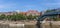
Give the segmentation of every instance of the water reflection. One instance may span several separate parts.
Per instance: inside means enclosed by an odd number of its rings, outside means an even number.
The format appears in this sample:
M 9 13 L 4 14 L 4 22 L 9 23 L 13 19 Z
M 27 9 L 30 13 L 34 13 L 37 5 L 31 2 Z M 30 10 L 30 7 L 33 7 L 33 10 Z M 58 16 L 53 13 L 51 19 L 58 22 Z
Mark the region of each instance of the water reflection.
M 25 25 L 25 28 L 36 28 L 36 25 Z
M 22 27 L 11 27 L 7 24 L 1 25 L 3 24 L 0 24 L 0 28 L 24 28 Z
M 25 27 L 11 27 L 7 24 L 1 25 L 3 24 L 0 24 L 0 28 L 36 28 L 36 25 L 25 25 Z M 60 28 L 60 25 L 53 25 L 52 28 Z M 45 25 L 45 27 L 43 28 L 50 28 L 50 26 L 49 25 Z
M 0 28 L 35 28 L 35 25 L 25 25 L 25 27 L 11 27 L 7 24 L 3 24 L 5 25 L 0 24 Z

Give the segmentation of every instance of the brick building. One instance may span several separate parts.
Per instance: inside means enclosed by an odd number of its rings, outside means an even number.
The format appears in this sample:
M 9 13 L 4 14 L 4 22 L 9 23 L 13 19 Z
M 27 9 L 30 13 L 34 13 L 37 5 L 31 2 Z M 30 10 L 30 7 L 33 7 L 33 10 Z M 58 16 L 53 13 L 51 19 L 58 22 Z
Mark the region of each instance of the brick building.
M 36 10 L 29 10 L 25 12 L 21 12 L 19 13 L 27 16 L 32 15 L 33 16 L 37 15 L 38 16 L 42 14 L 43 13 L 41 13 Z

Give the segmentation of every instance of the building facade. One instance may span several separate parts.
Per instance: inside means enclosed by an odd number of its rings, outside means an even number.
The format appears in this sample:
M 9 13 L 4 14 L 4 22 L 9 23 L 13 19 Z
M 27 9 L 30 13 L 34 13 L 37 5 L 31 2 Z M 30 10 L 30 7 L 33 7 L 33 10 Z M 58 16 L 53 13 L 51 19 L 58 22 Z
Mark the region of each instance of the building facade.
M 27 16 L 31 15 L 34 16 L 37 16 L 35 15 L 39 16 L 43 13 L 36 11 L 38 10 L 29 10 L 25 12 L 21 12 L 19 13 Z

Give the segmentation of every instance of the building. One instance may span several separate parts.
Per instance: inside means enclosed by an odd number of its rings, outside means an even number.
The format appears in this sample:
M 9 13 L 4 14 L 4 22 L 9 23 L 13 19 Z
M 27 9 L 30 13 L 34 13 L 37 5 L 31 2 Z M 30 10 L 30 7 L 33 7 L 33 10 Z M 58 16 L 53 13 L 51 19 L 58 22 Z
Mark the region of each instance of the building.
M 0 16 L 1 15 L 3 14 L 7 16 L 8 15 L 13 15 L 17 13 L 15 12 L 0 12 Z
M 29 15 L 33 15 L 33 16 L 37 15 L 41 15 L 39 14 L 41 13 L 36 10 L 30 10 L 26 12 L 27 14 L 26 13 L 27 17 Z
M 26 15 L 26 12 L 20 12 L 20 14 Z
M 15 11 L 9 12 L 0 12 L 0 16 L 2 14 L 9 15 L 20 14 L 22 14 L 28 16 L 30 15 L 35 16 L 35 15 L 39 16 L 43 13 L 36 11 L 38 10 L 29 10 L 25 12 L 19 12 L 19 13 Z
M 21 12 L 19 13 L 27 16 L 32 15 L 33 16 L 37 15 L 38 16 L 42 14 L 43 13 L 41 13 L 36 10 L 29 10 L 25 12 Z

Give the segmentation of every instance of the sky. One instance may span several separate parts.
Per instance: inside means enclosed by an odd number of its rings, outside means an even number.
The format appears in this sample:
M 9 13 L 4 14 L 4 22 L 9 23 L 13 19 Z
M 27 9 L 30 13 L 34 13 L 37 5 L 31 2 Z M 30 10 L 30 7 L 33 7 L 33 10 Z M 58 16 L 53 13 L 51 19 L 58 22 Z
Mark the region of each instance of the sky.
M 60 0 L 0 0 L 0 12 L 5 12 L 16 11 L 17 10 L 25 12 L 25 11 L 32 10 L 36 10 L 40 12 L 40 11 L 44 11 L 44 10 L 56 8 L 60 8 Z

